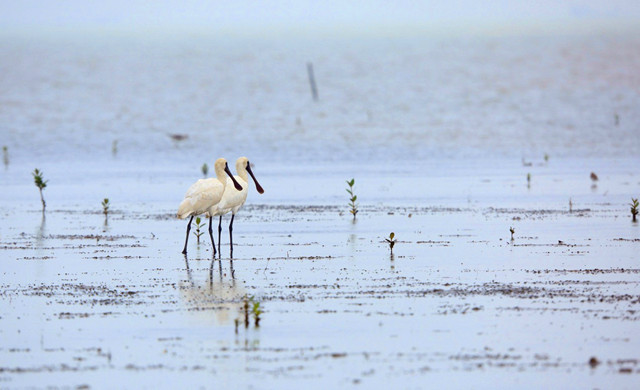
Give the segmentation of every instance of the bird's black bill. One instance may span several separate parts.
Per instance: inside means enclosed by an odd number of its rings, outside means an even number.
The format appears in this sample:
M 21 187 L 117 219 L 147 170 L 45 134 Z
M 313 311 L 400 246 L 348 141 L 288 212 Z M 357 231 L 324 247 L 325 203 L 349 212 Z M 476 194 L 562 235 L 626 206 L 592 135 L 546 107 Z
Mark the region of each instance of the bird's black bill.
M 264 192 L 263 188 L 261 186 L 258 182 L 253 173 L 250 167 L 250 163 L 248 161 L 247 163 L 247 172 L 249 173 L 253 180 L 256 186 L 257 191 L 261 194 L 265 193 Z
M 242 191 L 242 186 L 238 183 L 233 175 L 229 169 L 227 164 L 225 164 L 225 171 L 231 179 L 233 181 L 235 189 L 239 191 Z

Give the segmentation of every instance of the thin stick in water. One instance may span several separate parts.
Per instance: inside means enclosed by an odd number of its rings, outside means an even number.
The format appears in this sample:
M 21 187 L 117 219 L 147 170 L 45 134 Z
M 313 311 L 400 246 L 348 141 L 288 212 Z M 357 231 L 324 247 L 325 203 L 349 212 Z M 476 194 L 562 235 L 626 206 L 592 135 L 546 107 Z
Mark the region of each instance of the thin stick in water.
M 318 93 L 314 75 L 313 66 L 314 65 L 310 62 L 307 63 L 307 68 L 309 80 L 311 88 L 312 96 L 314 101 L 318 101 Z

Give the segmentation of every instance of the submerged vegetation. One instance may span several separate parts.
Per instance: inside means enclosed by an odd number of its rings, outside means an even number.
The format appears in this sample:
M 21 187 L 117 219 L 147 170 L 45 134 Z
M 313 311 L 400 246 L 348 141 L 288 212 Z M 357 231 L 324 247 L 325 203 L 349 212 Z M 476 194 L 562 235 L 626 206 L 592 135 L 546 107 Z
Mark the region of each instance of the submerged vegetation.
M 209 169 L 207 164 L 205 163 L 204 163 L 201 168 L 201 172 L 206 179 L 208 172 Z
M 43 197 L 43 189 L 46 188 L 48 180 L 47 182 L 43 178 L 43 173 L 36 168 L 32 173 L 36 187 L 39 189 L 40 195 L 41 200 L 43 208 L 42 210 L 44 214 L 44 212 L 46 208 L 46 203 Z
M 3 160 L 5 167 L 8 167 L 9 163 L 8 147 L 7 146 L 3 146 Z
M 353 216 L 354 221 L 356 219 L 356 215 L 358 212 L 357 204 L 356 203 L 357 197 L 354 193 L 353 191 L 353 187 L 355 183 L 355 179 L 353 177 L 350 181 L 346 181 L 347 185 L 348 183 L 348 187 L 346 190 L 350 196 L 349 201 L 350 212 Z

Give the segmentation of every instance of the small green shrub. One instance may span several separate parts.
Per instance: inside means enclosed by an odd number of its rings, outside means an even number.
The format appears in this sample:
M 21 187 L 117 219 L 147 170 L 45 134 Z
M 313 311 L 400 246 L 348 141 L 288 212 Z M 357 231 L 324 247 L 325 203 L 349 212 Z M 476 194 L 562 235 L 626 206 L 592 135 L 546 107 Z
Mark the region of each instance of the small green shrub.
M 103 208 L 103 213 L 106 217 L 108 214 L 110 204 L 108 198 L 104 198 L 104 199 L 101 203 L 101 204 Z
M 395 234 L 394 232 L 391 232 L 389 236 L 389 238 L 385 238 L 385 240 L 388 244 L 391 252 L 393 251 L 393 248 L 397 240 L 395 238 L 394 240 Z
M 32 173 L 34 179 L 34 183 L 39 190 L 44 214 L 44 212 L 46 208 L 46 203 L 43 197 L 43 189 L 46 188 L 48 181 L 43 180 L 43 172 L 40 171 L 36 168 Z
M 356 215 L 358 212 L 357 204 L 356 203 L 357 197 L 354 193 L 353 191 L 353 187 L 355 183 L 355 179 L 353 177 L 350 181 L 346 181 L 349 187 L 346 190 L 350 196 L 349 201 L 350 212 L 353 216 L 354 221 L 356 219 Z
M 200 243 L 200 238 L 204 233 L 204 232 L 200 230 L 205 226 L 205 223 L 201 221 L 201 217 L 196 217 L 195 222 L 194 220 L 195 230 L 193 234 L 196 236 L 198 246 Z

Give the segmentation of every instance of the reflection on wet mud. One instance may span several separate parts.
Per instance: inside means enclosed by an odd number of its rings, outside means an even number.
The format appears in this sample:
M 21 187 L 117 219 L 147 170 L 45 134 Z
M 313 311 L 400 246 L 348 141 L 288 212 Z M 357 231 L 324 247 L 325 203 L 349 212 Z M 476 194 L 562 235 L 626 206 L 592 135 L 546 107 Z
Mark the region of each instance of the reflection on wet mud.
M 41 220 L 36 236 L 36 245 L 39 249 L 43 246 L 44 238 L 46 230 L 46 216 L 44 212 L 42 214 Z
M 213 319 L 214 323 L 221 325 L 231 324 L 235 318 L 239 315 L 243 298 L 246 294 L 242 284 L 236 281 L 232 262 L 230 262 L 228 273 L 224 271 L 222 262 L 218 260 L 218 271 L 216 276 L 215 258 L 211 260 L 208 270 L 200 269 L 191 267 L 187 255 L 185 255 L 185 268 L 187 275 L 187 280 L 180 283 L 181 295 L 187 311 L 204 314 L 208 320 Z
M 103 232 L 107 232 L 109 231 L 108 216 L 106 213 L 105 216 L 103 226 Z

